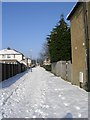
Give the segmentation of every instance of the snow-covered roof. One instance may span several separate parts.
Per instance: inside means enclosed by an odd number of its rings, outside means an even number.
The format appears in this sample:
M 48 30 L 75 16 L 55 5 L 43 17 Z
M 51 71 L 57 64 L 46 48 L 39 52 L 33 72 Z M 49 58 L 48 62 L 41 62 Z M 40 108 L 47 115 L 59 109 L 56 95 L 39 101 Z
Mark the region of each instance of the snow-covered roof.
M 2 49 L 4 50 L 0 50 L 0 53 L 1 55 L 4 54 L 2 55 L 7 54 L 5 55 L 9 54 L 8 55 L 12 54 L 17 55 L 21 55 L 19 54 L 23 55 L 23 54 L 13 49 Z

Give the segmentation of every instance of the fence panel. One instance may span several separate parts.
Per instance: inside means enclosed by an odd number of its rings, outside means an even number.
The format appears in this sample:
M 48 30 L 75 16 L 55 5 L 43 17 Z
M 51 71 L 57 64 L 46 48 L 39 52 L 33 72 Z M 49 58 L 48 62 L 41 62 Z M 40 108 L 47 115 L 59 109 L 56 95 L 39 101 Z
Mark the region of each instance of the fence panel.
M 71 82 L 71 62 L 69 60 L 67 63 L 67 81 Z
M 56 64 L 58 63 L 54 62 L 56 63 L 52 63 L 51 68 L 52 66 L 52 73 L 56 74 Z
M 2 64 L 0 62 L 0 83 L 2 80 Z
M 68 81 L 71 81 L 71 62 L 69 61 L 57 61 L 59 62 L 52 63 L 51 67 L 52 65 L 52 73 L 53 73 L 58 76 L 60 76 L 64 79 Z
M 62 61 L 62 70 L 61 77 L 66 80 L 66 61 Z
M 56 67 L 56 74 L 57 76 L 61 76 L 61 67 L 62 67 L 60 62 L 61 61 L 57 62 Z
M 12 64 L 0 63 L 0 82 L 13 76 L 20 73 L 25 71 L 27 68 L 24 64 Z

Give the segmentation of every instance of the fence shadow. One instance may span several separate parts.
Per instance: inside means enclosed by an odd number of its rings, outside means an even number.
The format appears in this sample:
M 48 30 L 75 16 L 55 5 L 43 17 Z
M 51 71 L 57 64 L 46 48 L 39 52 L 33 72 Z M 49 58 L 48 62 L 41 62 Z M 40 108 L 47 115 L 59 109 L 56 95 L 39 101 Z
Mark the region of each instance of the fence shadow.
M 0 82 L 0 89 L 3 89 L 10 86 L 16 82 L 17 81 L 23 76 L 27 73 L 28 73 L 28 70 L 25 71 L 14 76 L 5 80 Z

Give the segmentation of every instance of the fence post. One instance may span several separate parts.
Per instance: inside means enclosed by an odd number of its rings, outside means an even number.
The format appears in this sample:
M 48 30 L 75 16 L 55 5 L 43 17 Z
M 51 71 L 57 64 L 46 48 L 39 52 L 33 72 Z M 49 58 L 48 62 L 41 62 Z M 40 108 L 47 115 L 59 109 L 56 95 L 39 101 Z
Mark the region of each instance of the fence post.
M 66 60 L 66 79 L 67 81 L 68 74 L 67 70 L 67 66 L 68 64 Z
M 5 76 L 4 75 L 5 73 L 4 68 L 4 64 L 2 62 L 2 82 L 4 80 Z
M 3 68 L 2 66 L 3 70 L 3 80 L 5 80 L 7 75 L 6 68 L 7 67 L 6 64 L 3 64 Z
M 12 72 L 11 76 L 13 76 L 13 64 L 11 62 L 11 74 Z
M 11 76 L 11 75 L 10 71 L 11 73 L 10 68 L 10 63 L 8 63 L 9 72 L 8 73 L 8 78 L 12 77 Z
M 11 63 L 9 63 L 9 67 L 10 71 L 9 74 L 9 78 L 10 78 L 12 74 L 11 71 Z
M 2 63 L 0 63 L 0 83 L 2 80 Z
M 13 64 L 11 62 L 10 67 L 10 77 L 14 76 L 13 75 Z
M 16 63 L 16 74 L 18 74 L 18 65 Z
M 16 66 L 15 68 L 16 65 L 14 63 L 14 70 L 13 68 L 14 74 L 15 76 L 16 73 Z

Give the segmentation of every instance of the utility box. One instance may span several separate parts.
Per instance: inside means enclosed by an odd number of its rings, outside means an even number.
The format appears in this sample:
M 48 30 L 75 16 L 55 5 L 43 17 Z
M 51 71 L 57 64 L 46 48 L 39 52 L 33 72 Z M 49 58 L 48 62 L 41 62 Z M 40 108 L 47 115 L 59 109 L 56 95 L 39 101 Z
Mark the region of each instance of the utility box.
M 79 72 L 79 82 L 82 83 L 83 83 L 83 72 Z

